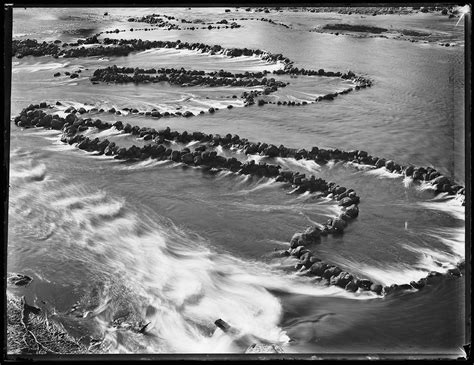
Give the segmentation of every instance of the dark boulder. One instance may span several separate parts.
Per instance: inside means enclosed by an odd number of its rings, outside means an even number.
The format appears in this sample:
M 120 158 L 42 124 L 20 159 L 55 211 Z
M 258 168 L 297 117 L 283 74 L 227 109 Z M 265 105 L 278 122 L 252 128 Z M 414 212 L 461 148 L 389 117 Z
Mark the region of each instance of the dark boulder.
M 119 129 L 119 131 L 124 129 L 123 123 L 120 121 L 118 121 L 114 123 L 113 125 L 118 131 Z
M 182 163 L 183 162 L 187 164 L 193 164 L 194 162 L 194 158 L 193 154 L 189 153 L 186 153 L 181 156 Z
M 116 153 L 118 149 L 114 142 L 108 144 L 106 148 L 104 150 L 104 154 L 108 156 L 116 154 Z
M 69 123 L 73 123 L 75 122 L 77 118 L 75 114 L 73 113 L 68 114 L 65 118 L 65 122 Z
M 345 286 L 345 290 L 352 292 L 356 292 L 358 290 L 358 286 L 354 280 L 352 280 Z
M 264 154 L 270 157 L 277 157 L 279 154 L 279 149 L 274 145 L 270 145 L 264 150 Z
M 258 152 L 258 147 L 257 145 L 252 143 L 253 144 L 251 144 L 245 148 L 244 153 L 247 154 L 254 154 Z
M 309 268 L 313 263 L 311 260 L 311 259 L 313 256 L 311 252 L 306 252 L 305 254 L 301 255 L 300 259 L 299 257 L 300 262 L 305 268 Z
M 357 205 L 354 204 L 347 207 L 344 212 L 346 216 L 347 216 L 351 219 L 352 219 L 356 218 L 359 214 L 359 209 Z
M 61 130 L 64 125 L 67 122 L 63 119 L 52 119 L 51 123 L 51 127 L 52 129 Z
M 177 162 L 181 161 L 181 155 L 179 151 L 175 150 L 173 150 L 171 154 L 171 160 Z
M 132 131 L 132 127 L 128 122 L 124 127 L 123 129 L 125 133 L 131 133 Z
M 299 258 L 302 255 L 306 252 L 309 252 L 309 250 L 305 249 L 304 246 L 299 246 L 289 252 L 291 253 L 291 255 Z
M 334 193 L 338 195 L 343 193 L 347 190 L 346 188 L 341 186 L 337 186 L 334 190 Z
M 342 271 L 339 267 L 333 266 L 331 266 L 325 270 L 322 276 L 324 277 L 322 278 L 330 279 L 333 277 L 337 277 Z
M 346 272 L 341 271 L 337 276 L 332 276 L 330 280 L 330 284 L 338 286 L 342 288 L 345 288 L 347 284 L 351 281 L 352 281 L 353 277 L 352 275 Z
M 357 196 L 355 197 L 349 197 L 349 196 L 340 200 L 338 204 L 339 206 L 348 207 L 353 205 L 359 203 L 359 200 Z
M 321 233 L 321 229 L 315 226 L 311 226 L 306 229 L 303 234 L 306 239 L 312 241 L 316 241 L 320 239 Z
M 405 176 L 412 176 L 415 169 L 414 166 L 407 166 L 405 170 L 404 171 Z
M 290 247 L 293 249 L 298 247 L 299 246 L 304 246 L 304 241 L 301 233 L 295 233 L 291 239 L 290 242 Z
M 110 144 L 110 141 L 109 141 L 106 139 L 98 143 L 96 151 L 97 150 L 100 154 L 104 154 L 105 152 L 106 147 Z
M 378 159 L 375 165 L 376 168 L 381 168 L 381 167 L 385 166 L 386 160 L 382 158 L 380 159 Z
M 370 290 L 380 295 L 381 294 L 383 289 L 382 285 L 378 284 L 375 284 L 375 283 L 371 285 Z
M 334 219 L 333 218 L 331 225 L 332 229 L 336 232 L 342 233 L 347 225 L 347 222 L 346 222 L 342 219 L 338 217 Z
M 315 262 L 310 268 L 310 273 L 314 275 L 321 276 L 322 276 L 325 271 L 327 268 L 327 264 L 322 262 Z
M 366 279 L 356 279 L 355 282 L 359 288 L 360 288 L 364 290 L 370 290 L 371 287 L 373 283 L 370 280 Z
M 444 176 L 437 176 L 432 182 L 432 184 L 436 185 L 440 187 L 444 185 L 445 184 L 450 184 L 450 182 L 448 178 Z
M 423 288 L 426 284 L 427 280 L 426 278 L 423 278 L 417 281 L 418 282 L 412 281 L 410 283 L 410 285 L 414 288 L 419 290 Z
M 395 162 L 391 160 L 389 160 L 385 162 L 385 168 L 390 171 L 393 171 L 394 170 Z
M 118 159 L 125 159 L 127 155 L 127 149 L 125 148 L 121 148 L 116 151 L 116 155 L 115 158 Z

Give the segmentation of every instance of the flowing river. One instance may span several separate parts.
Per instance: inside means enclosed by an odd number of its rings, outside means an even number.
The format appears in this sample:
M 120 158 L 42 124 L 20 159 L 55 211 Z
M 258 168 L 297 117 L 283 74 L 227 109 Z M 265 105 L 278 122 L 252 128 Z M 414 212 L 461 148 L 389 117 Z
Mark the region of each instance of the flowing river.
M 334 286 L 323 286 L 289 268 L 295 262 L 273 256 L 274 249 L 287 249 L 292 235 L 333 215 L 338 205 L 329 199 L 317 199 L 311 194 L 295 195 L 275 180 L 222 172 L 210 174 L 169 161 L 122 162 L 107 156 L 97 156 L 60 141 L 61 132 L 42 128 L 22 129 L 11 123 L 7 271 L 27 274 L 35 279 L 24 291 L 31 302 L 42 301 L 72 335 L 105 338 L 109 352 L 189 353 L 238 352 L 244 351 L 213 324 L 219 317 L 246 333 L 280 345 L 287 352 L 320 353 L 461 353 L 465 332 L 465 278 L 446 276 L 418 291 L 379 296 L 371 292 L 352 293 Z M 224 8 L 92 9 L 18 9 L 13 10 L 13 38 L 68 42 L 108 30 L 126 30 L 120 33 L 102 34 L 101 38 L 176 40 L 262 49 L 289 57 L 297 67 L 356 73 L 373 79 L 373 86 L 324 102 L 295 107 L 272 105 L 244 107 L 240 95 L 246 87 L 206 86 L 183 87 L 164 84 L 92 84 L 89 79 L 95 69 L 112 65 L 148 68 L 173 67 L 209 71 L 251 72 L 280 70 L 281 65 L 250 56 L 233 58 L 177 49 L 151 49 L 120 57 L 54 58 L 50 56 L 12 58 L 11 117 L 16 116 L 25 106 L 42 101 L 76 107 L 157 109 L 161 111 L 221 109 L 214 114 L 156 119 L 143 115 L 98 113 L 96 117 L 112 122 L 118 120 L 140 126 L 236 135 L 252 140 L 298 148 L 322 148 L 357 149 L 404 164 L 431 166 L 460 185 L 465 186 L 464 133 L 464 22 L 432 14 L 367 16 L 367 21 L 403 28 L 416 25 L 459 42 L 456 46 L 371 37 L 329 34 L 309 31 L 318 24 L 366 21 L 360 15 L 296 12 L 249 13 L 240 8 L 225 13 Z M 465 258 L 465 209 L 457 200 L 383 169 L 364 169 L 345 162 L 321 166 L 313 161 L 279 157 L 266 160 L 355 189 L 361 199 L 359 217 L 339 236 L 326 236 L 317 249 L 318 256 L 358 275 L 384 285 L 409 283 L 435 271 L 444 273 Z M 271 95 L 276 100 L 310 101 L 320 95 L 344 89 L 348 82 L 339 78 L 281 76 L 290 84 Z M 218 29 L 129 31 L 149 24 L 127 22 L 128 17 L 154 13 L 208 23 L 227 18 L 242 25 L 239 29 Z M 122 315 L 148 322 L 147 336 L 115 327 L 111 323 Z M 124 145 L 138 144 L 135 137 L 110 130 L 90 133 Z M 96 304 L 79 316 L 68 312 L 73 304 L 86 298 Z M 80 78 L 52 77 L 55 72 L 81 70 Z M 239 20 L 251 16 L 288 24 L 290 28 L 257 20 Z M 240 155 L 243 160 L 261 157 Z

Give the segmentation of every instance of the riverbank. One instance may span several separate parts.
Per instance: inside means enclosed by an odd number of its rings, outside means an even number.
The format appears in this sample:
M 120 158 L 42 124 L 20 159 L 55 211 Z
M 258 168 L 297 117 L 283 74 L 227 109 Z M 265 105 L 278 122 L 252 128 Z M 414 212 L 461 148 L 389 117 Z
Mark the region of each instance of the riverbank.
M 24 297 L 19 297 L 7 291 L 7 311 L 6 315 L 7 323 L 7 350 L 9 354 L 22 356 L 27 355 L 54 354 L 89 354 L 100 353 L 100 343 L 96 342 L 87 347 L 71 336 L 59 325 L 47 317 L 47 315 L 37 307 L 31 306 L 25 301 Z

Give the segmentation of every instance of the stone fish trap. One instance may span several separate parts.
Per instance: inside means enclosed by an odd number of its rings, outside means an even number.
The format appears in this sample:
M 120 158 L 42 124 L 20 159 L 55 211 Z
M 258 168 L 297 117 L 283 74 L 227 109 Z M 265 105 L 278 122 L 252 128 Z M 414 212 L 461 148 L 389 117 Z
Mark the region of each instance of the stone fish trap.
M 306 269 L 305 274 L 319 278 L 322 284 L 338 286 L 352 292 L 359 290 L 370 290 L 381 296 L 401 290 L 418 290 L 424 287 L 431 278 L 442 274 L 433 271 L 424 278 L 401 285 L 394 284 L 384 287 L 369 280 L 358 278 L 334 265 L 323 262 L 312 253 L 306 246 L 319 243 L 321 235 L 342 233 L 347 224 L 358 216 L 360 199 L 353 189 L 349 189 L 313 176 L 306 178 L 305 174 L 289 171 L 280 171 L 280 166 L 263 163 L 255 164 L 254 159 L 243 164 L 234 157 L 228 159 L 222 156 L 218 156 L 216 151 L 207 151 L 204 145 L 198 146 L 193 152 L 186 147 L 176 151 L 165 147 L 166 141 L 173 141 L 187 143 L 195 141 L 208 143 L 213 147 L 220 146 L 225 149 L 235 148 L 243 150 L 245 154 L 259 153 L 268 157 L 289 157 L 313 160 L 320 164 L 324 164 L 333 159 L 383 167 L 392 172 L 410 176 L 416 181 L 427 181 L 433 185 L 437 192 L 445 192 L 451 195 L 465 196 L 465 188 L 455 184 L 432 168 L 402 166 L 391 160 L 369 156 L 366 151 L 346 151 L 321 149 L 314 147 L 309 151 L 302 149 L 298 150 L 264 143 L 253 143 L 236 135 L 227 134 L 225 137 L 199 132 L 194 133 L 171 131 L 169 127 L 158 131 L 152 128 L 133 126 L 118 121 L 113 124 L 97 120 L 79 118 L 75 109 L 63 119 L 57 115 L 46 114 L 42 109 L 55 107 L 44 102 L 34 105 L 32 104 L 21 111 L 20 115 L 14 118 L 14 123 L 23 128 L 41 127 L 63 131 L 61 141 L 70 144 L 76 143 L 78 148 L 91 152 L 112 156 L 116 159 L 136 161 L 151 158 L 161 160 L 169 160 L 207 169 L 225 169 L 235 173 L 262 177 L 275 178 L 277 182 L 292 183 L 294 193 L 317 192 L 324 196 L 335 199 L 342 208 L 342 212 L 337 217 L 329 219 L 321 228 L 314 226 L 308 227 L 304 232 L 295 234 L 290 241 L 290 249 L 277 252 L 282 256 L 292 256 L 300 259 L 295 269 Z M 121 148 L 113 142 L 96 138 L 92 140 L 79 133 L 91 127 L 101 130 L 112 128 L 153 141 L 141 148 L 134 145 L 129 148 Z M 463 261 L 455 268 L 447 270 L 449 275 L 462 276 L 461 271 L 465 266 Z

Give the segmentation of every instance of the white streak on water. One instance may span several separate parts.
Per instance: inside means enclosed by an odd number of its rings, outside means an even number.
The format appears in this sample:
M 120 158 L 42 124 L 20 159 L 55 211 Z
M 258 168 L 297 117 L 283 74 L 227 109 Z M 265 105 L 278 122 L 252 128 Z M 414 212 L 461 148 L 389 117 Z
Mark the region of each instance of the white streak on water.
M 31 72 L 29 73 L 47 70 L 53 70 L 65 67 L 69 65 L 69 62 L 61 63 L 56 62 L 48 63 L 43 63 L 37 62 L 39 63 L 31 64 L 24 64 L 20 65 L 19 63 L 15 65 L 13 65 L 12 72 L 12 73 L 25 72 Z
M 391 172 L 386 169 L 385 167 L 382 167 L 380 168 L 367 171 L 366 170 L 366 174 L 373 175 L 380 179 L 385 178 L 391 178 L 393 179 L 403 177 L 403 175 L 396 173 Z
M 151 168 L 159 166 L 167 166 L 165 165 L 173 166 L 177 166 L 176 164 L 171 161 L 167 160 L 160 160 L 154 159 L 150 157 L 142 161 L 129 164 L 125 164 L 124 165 L 122 161 L 115 160 L 120 164 L 118 168 L 121 170 L 138 170 Z
M 357 163 L 349 161 L 350 162 L 346 162 L 345 165 L 348 166 L 356 168 L 360 170 L 372 170 L 376 168 L 374 166 L 365 164 Z
M 417 190 L 421 191 L 430 190 L 436 190 L 436 189 L 430 182 L 424 181 L 422 181 L 415 185 Z
M 466 214 L 464 206 L 460 205 L 458 200 L 455 198 L 448 198 L 447 200 L 441 201 L 434 201 L 420 202 L 416 204 L 423 207 L 426 209 L 437 210 L 446 213 L 459 220 L 465 220 L 465 216 Z
M 321 170 L 321 166 L 314 161 L 315 160 L 302 159 L 298 160 L 294 158 L 285 158 L 277 157 L 275 160 L 278 164 L 291 170 L 293 170 L 295 166 L 296 167 L 300 168 L 312 174 L 313 174 L 317 175 Z
M 413 180 L 411 177 L 407 176 L 406 175 L 403 179 L 403 184 L 405 188 L 408 188 L 412 186 L 414 181 Z
M 451 253 L 443 252 L 444 255 L 453 256 L 457 259 L 456 264 L 459 260 L 463 260 L 465 256 L 465 227 L 460 227 L 456 228 L 432 228 L 424 233 L 438 240 L 448 247 Z
M 431 270 L 427 267 L 421 268 L 414 268 L 405 264 L 388 264 L 383 268 L 368 265 L 361 263 L 356 266 L 358 266 L 358 270 L 366 274 L 366 276 L 376 282 L 386 286 L 393 284 L 406 284 L 412 281 L 417 281 L 422 278 L 426 277 Z
M 28 166 L 26 163 L 24 167 L 15 169 L 10 169 L 10 181 L 15 181 L 20 179 L 31 180 L 42 180 L 45 178 L 47 170 L 46 165 L 41 163 L 35 166 L 31 164 Z
M 265 178 L 261 178 L 256 184 L 256 186 L 250 189 L 241 190 L 233 194 L 236 195 L 245 195 L 264 189 L 272 187 L 276 182 L 276 180 L 272 178 L 273 179 Z M 268 180 L 265 182 L 261 182 L 265 180 Z

